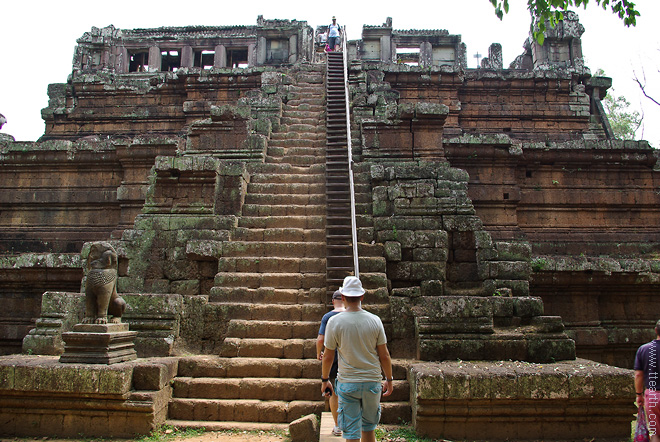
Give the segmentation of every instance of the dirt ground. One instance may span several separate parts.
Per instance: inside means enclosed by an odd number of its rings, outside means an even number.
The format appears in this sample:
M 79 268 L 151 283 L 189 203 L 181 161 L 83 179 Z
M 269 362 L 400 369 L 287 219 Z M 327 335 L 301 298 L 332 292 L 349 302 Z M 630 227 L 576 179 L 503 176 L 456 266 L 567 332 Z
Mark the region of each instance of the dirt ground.
M 171 439 L 172 442 L 244 442 L 248 441 L 253 442 L 283 442 L 291 440 L 287 435 L 275 434 L 267 432 L 232 433 L 222 432 L 207 432 L 199 436 L 185 437 Z
M 36 438 L 0 438 L 0 442 L 76 442 L 80 441 L 89 442 L 129 442 L 133 441 L 152 442 L 257 442 L 285 442 L 290 441 L 289 435 L 284 435 L 267 432 L 235 432 L 206 432 L 197 436 L 187 436 L 181 435 L 154 437 L 146 437 L 138 439 L 97 439 L 93 438 L 79 439 Z

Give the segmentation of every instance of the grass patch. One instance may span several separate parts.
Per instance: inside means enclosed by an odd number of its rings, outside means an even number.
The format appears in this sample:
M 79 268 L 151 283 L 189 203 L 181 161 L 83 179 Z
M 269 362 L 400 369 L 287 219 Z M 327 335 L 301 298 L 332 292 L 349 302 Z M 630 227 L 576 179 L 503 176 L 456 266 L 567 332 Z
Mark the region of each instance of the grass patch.
M 290 441 L 289 434 L 287 430 L 253 430 L 231 429 L 226 429 L 224 430 L 213 431 L 213 433 L 216 433 L 228 435 L 251 435 L 257 437 L 277 437 L 282 438 L 283 442 Z
M 160 442 L 172 440 L 176 438 L 185 438 L 199 436 L 207 431 L 203 428 L 190 428 L 180 429 L 174 426 L 168 425 L 163 425 L 152 431 L 149 435 L 136 439 L 136 442 Z
M 394 427 L 378 427 L 376 430 L 376 440 L 382 442 L 432 442 L 434 440 L 418 436 L 412 426 L 408 424 Z

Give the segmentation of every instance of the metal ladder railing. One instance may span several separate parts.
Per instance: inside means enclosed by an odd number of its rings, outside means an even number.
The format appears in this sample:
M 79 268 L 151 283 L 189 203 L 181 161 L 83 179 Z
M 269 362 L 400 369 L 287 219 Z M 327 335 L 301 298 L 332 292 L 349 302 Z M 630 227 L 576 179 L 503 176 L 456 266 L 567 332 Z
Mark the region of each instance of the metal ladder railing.
M 348 95 L 347 47 L 344 27 L 342 31 L 342 53 L 329 52 L 327 56 L 326 109 L 326 197 L 327 206 L 326 227 L 327 260 L 326 267 L 327 290 L 329 295 L 340 286 L 344 277 L 352 273 L 359 278 L 358 249 L 355 204 L 355 195 L 352 165 L 352 148 L 350 122 L 350 107 Z

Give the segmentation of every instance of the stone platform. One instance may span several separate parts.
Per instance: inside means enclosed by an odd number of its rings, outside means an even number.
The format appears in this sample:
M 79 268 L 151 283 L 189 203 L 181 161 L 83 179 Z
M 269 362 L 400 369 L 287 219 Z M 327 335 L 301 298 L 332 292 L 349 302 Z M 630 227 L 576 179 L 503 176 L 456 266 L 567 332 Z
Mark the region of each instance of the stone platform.
M 168 405 L 172 392 L 170 381 L 176 375 L 178 360 L 174 358 L 143 359 L 111 365 L 61 364 L 56 356 L 29 356 L 14 355 L 0 357 L 0 436 L 52 436 L 76 438 L 83 436 L 106 437 L 132 437 L 146 434 L 166 421 Z
M 618 441 L 629 440 L 631 433 L 631 422 L 636 411 L 633 384 L 633 371 L 614 367 L 582 359 L 545 364 L 510 361 L 488 362 L 452 361 L 437 363 L 419 363 L 411 367 L 410 376 L 414 426 L 420 435 L 451 440 L 539 440 L 570 441 L 579 440 Z
M 138 332 L 129 331 L 129 325 L 125 323 L 116 324 L 78 324 L 74 326 L 72 332 L 63 333 L 62 337 L 65 343 L 64 354 L 60 357 L 59 362 L 65 363 L 112 364 L 133 360 L 138 357 L 133 345 Z

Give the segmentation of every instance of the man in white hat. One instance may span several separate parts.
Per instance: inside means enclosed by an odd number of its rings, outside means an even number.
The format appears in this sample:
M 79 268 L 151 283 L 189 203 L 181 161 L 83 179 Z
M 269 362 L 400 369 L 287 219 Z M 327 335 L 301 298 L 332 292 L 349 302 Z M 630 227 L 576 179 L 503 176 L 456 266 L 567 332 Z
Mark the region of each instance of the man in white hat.
M 330 371 L 336 350 L 338 354 L 338 371 L 336 383 L 336 392 L 339 399 L 338 425 L 343 432 L 343 437 L 349 441 L 375 442 L 375 430 L 380 418 L 380 396 L 390 396 L 393 390 L 391 358 L 386 344 L 387 342 L 383 325 L 379 317 L 362 309 L 361 302 L 365 293 L 360 280 L 356 277 L 351 276 L 345 278 L 340 290 L 346 311 L 329 319 L 325 332 L 325 351 L 323 355 L 321 392 L 326 396 L 335 392 L 329 378 Z M 385 375 L 385 383 L 381 384 L 382 379 L 381 368 Z

